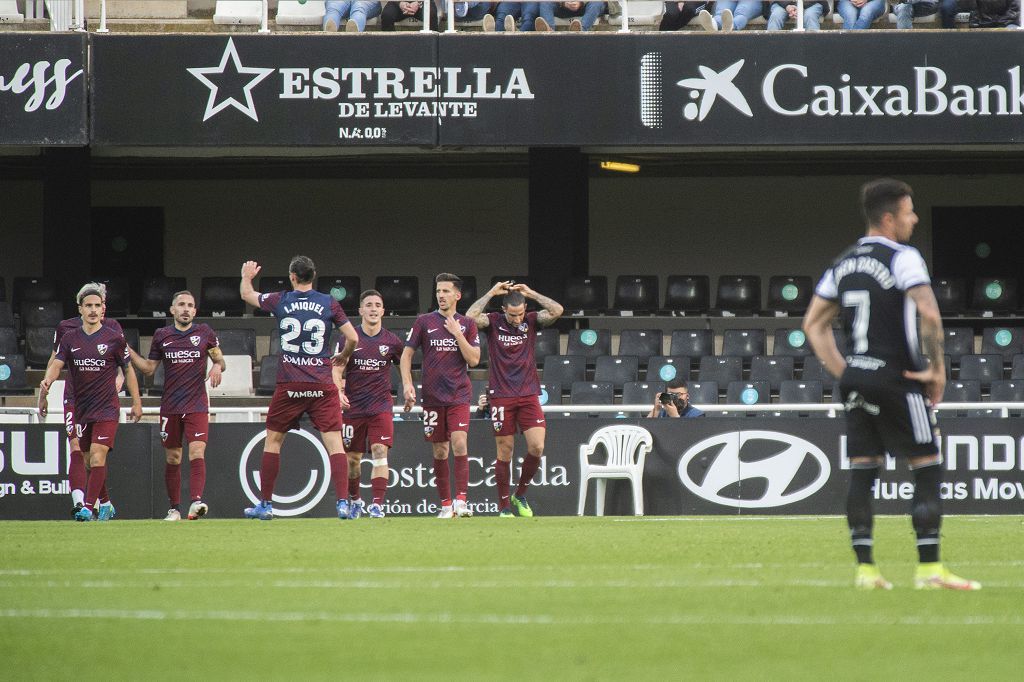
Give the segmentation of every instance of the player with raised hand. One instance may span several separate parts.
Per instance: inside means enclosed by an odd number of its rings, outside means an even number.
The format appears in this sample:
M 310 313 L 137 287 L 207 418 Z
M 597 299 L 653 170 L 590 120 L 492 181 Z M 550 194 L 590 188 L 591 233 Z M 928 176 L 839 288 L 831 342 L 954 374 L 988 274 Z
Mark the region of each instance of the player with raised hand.
M 261 464 L 261 500 L 256 506 L 244 509 L 245 518 L 268 520 L 273 518 L 272 497 L 280 465 L 280 453 L 287 431 L 298 427 L 301 416 L 307 413 L 320 433 L 330 458 L 331 476 L 337 499 L 336 510 L 338 518 L 347 520 L 349 513 L 347 494 L 348 466 L 341 433 L 343 428 L 340 388 L 333 382 L 332 363 L 345 365 L 357 344 L 357 334 L 340 305 L 332 296 L 313 290 L 316 273 L 314 262 L 306 256 L 295 256 L 289 264 L 289 278 L 293 290 L 271 293 L 259 293 L 253 289 L 253 280 L 262 268 L 254 261 L 246 261 L 241 268 L 240 296 L 246 303 L 270 313 L 277 319 L 281 350 L 276 386 L 266 420 L 266 442 Z M 329 342 L 331 331 L 336 326 L 345 338 L 344 348 L 332 358 Z
M 495 464 L 495 478 L 498 489 L 500 517 L 511 517 L 513 507 L 519 516 L 532 517 L 534 513 L 526 498 L 526 492 L 543 456 L 547 424 L 539 400 L 540 386 L 536 368 L 535 349 L 537 329 L 551 324 L 561 316 L 564 308 L 553 299 L 540 295 L 524 283 L 499 282 L 468 309 L 467 314 L 487 335 L 490 363 L 488 394 L 491 421 L 495 434 L 497 457 Z M 514 447 L 514 433 L 522 432 L 527 442 L 527 456 L 524 460 L 515 494 L 510 496 L 511 466 Z M 491 299 L 503 294 L 502 312 L 484 313 Z M 526 312 L 526 298 L 534 299 L 543 309 L 538 312 Z
M 169 502 L 169 509 L 164 521 L 181 520 L 181 466 L 184 440 L 188 442 L 190 506 L 187 515 L 188 520 L 196 520 L 206 515 L 209 506 L 202 500 L 206 478 L 205 455 L 209 429 L 209 401 L 205 385 L 207 377 L 207 356 L 213 363 L 209 373 L 210 386 L 217 388 L 226 367 L 216 334 L 209 325 L 194 322 L 197 304 L 190 291 L 179 291 L 173 295 L 170 308 L 174 324 L 156 330 L 153 336 L 148 360 L 131 350 L 131 360 L 134 368 L 151 376 L 162 362 L 164 366 L 164 391 L 161 399 L 160 418 L 160 436 L 166 454 L 165 481 Z
M 475 323 L 455 310 L 461 297 L 462 280 L 455 274 L 442 273 L 435 277 L 435 294 L 439 309 L 419 316 L 409 332 L 400 362 L 405 410 L 410 410 L 416 401 L 416 392 L 412 377 L 412 360 L 416 349 L 422 349 L 423 423 L 425 439 L 432 444 L 435 483 L 442 505 L 437 518 L 469 517 L 473 514 L 467 503 L 469 471 L 468 458 L 468 431 L 472 398 L 472 387 L 467 368 L 476 366 L 480 359 L 479 337 Z M 449 444 L 454 457 L 455 493 L 452 497 L 449 472 Z
M 400 362 L 404 341 L 381 325 L 384 312 L 383 299 L 379 292 L 371 289 L 361 293 L 359 312 L 361 320 L 356 329 L 359 342 L 345 366 L 334 366 L 335 382 L 342 390 L 341 400 L 344 410 L 343 436 L 348 458 L 349 518 L 358 518 L 363 514 L 364 504 L 360 495 L 360 465 L 363 453 L 369 451 L 373 467 L 371 473 L 372 502 L 364 511 L 372 518 L 382 518 L 384 514 L 383 505 L 389 480 L 388 451 L 393 445 L 394 430 L 393 426 L 390 367 Z
M 92 521 L 94 517 L 92 508 L 105 490 L 108 454 L 114 447 L 120 414 L 117 384 L 118 368 L 123 370 L 129 393 L 132 399 L 131 420 L 137 422 L 142 417 L 142 408 L 137 377 L 129 365 L 129 350 L 123 334 L 102 323 L 105 304 L 101 289 L 86 286 L 78 293 L 77 300 L 82 321 L 81 325 L 63 335 L 54 358 L 40 383 L 39 414 L 45 417 L 47 410 L 46 396 L 50 387 L 66 364 L 74 402 L 74 429 L 83 451 L 88 453 L 88 469 L 84 505 L 75 512 L 75 519 L 81 521 Z M 102 521 L 110 520 L 116 512 L 110 502 L 101 506 L 95 517 Z

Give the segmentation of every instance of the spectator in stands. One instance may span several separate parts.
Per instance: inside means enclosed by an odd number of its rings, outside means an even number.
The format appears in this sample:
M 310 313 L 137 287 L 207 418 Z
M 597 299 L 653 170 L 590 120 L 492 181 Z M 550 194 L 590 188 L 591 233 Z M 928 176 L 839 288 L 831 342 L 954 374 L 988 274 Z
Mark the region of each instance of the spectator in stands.
M 1015 29 L 1020 27 L 1020 0 L 976 0 L 970 14 L 969 24 L 971 28 L 1010 28 Z
M 895 4 L 893 9 L 896 19 L 896 28 L 900 29 L 909 30 L 913 28 L 913 18 L 918 17 L 929 16 L 941 11 L 942 26 L 946 28 L 953 28 L 956 14 L 958 9 L 957 0 L 906 0 Z
M 323 31 L 337 32 L 346 18 L 345 27 L 345 32 L 364 32 L 368 20 L 380 15 L 382 9 L 381 3 L 375 0 L 328 0 L 325 4 L 326 10 L 323 21 Z
M 715 12 L 713 16 L 706 10 L 701 10 L 697 16 L 698 23 L 706 30 L 712 32 L 718 31 L 729 32 L 735 30 L 742 30 L 750 20 L 761 14 L 762 4 L 760 0 L 719 0 L 715 5 Z M 884 3 L 886 0 L 877 0 Z
M 849 30 L 864 30 L 870 28 L 871 24 L 886 11 L 886 0 L 839 0 L 838 10 L 843 20 L 843 28 Z
M 659 31 L 675 31 L 682 30 L 701 10 L 705 10 L 708 3 L 700 0 L 680 2 L 670 1 L 664 3 L 664 13 L 658 28 Z
M 394 31 L 396 22 L 414 18 L 423 21 L 423 3 L 418 1 L 407 1 L 403 0 L 387 2 L 383 7 L 380 17 L 382 31 Z M 436 10 L 430 12 L 430 30 L 438 31 L 438 19 Z
M 498 2 L 495 12 L 495 30 L 499 32 L 515 32 L 516 28 L 517 22 L 522 15 L 524 3 L 520 2 Z M 485 23 L 485 31 L 489 24 Z
M 681 379 L 674 379 L 668 383 L 666 391 L 659 394 L 651 410 L 648 414 L 647 418 L 690 418 L 703 417 L 704 413 L 691 405 L 689 401 L 688 387 L 685 381 Z
M 520 26 L 521 30 L 526 31 L 535 30 L 539 32 L 549 32 L 554 30 L 555 18 L 572 19 L 569 26 L 569 31 L 589 31 L 601 15 L 606 13 L 605 2 L 585 2 L 581 0 L 573 0 L 566 2 L 552 2 L 526 3 L 523 8 L 522 19 Z
M 776 31 L 783 30 L 784 24 L 789 20 L 795 20 L 797 15 L 797 4 L 795 0 L 784 0 L 765 5 L 767 24 L 767 31 Z M 804 12 L 803 21 L 805 31 L 819 31 L 822 17 L 829 13 L 828 1 L 824 0 L 808 0 L 804 5 Z

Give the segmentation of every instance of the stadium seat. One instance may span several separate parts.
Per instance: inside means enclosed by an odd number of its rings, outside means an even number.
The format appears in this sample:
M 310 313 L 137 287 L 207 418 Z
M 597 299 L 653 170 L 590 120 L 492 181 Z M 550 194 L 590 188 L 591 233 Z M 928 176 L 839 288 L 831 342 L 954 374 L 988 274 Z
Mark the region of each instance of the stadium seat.
M 600 382 L 578 381 L 572 383 L 570 391 L 570 403 L 574 405 L 610 405 L 614 403 L 614 386 L 608 382 Z
M 15 353 L 7 354 L 0 354 L 0 395 L 4 396 L 21 395 L 30 395 L 34 394 L 34 388 L 27 385 L 26 365 L 24 356 Z
M 547 384 L 557 384 L 563 387 L 571 386 L 575 382 L 585 380 L 586 359 L 580 356 L 568 355 L 564 356 L 549 356 L 544 359 L 542 380 Z
M 537 330 L 535 340 L 535 359 L 538 366 L 542 365 L 545 358 L 551 355 L 558 355 L 560 352 L 560 333 L 558 329 L 550 327 Z
M 0 275 L 0 302 L 7 302 L 7 297 L 6 278 Z
M 563 305 L 566 314 L 571 316 L 603 314 L 608 308 L 608 287 L 607 276 L 579 276 L 568 278 L 565 283 L 563 296 L 560 301 Z
M 152 382 L 146 393 L 150 396 L 159 396 L 163 394 L 164 386 L 164 369 L 162 361 L 158 365 L 152 377 Z
M 476 277 L 471 275 L 462 275 L 462 295 L 456 306 L 457 313 L 464 314 L 469 308 L 479 297 L 476 280 Z M 436 309 L 436 297 L 431 308 Z
M 625 356 L 621 355 L 613 356 L 607 355 L 596 358 L 594 381 L 611 383 L 616 389 L 621 390 L 625 382 L 635 382 L 638 378 L 638 358 L 634 356 Z
M 43 423 L 55 424 L 64 422 L 63 411 L 63 399 L 65 390 L 66 380 L 60 379 L 53 382 L 46 397 L 47 410 L 47 414 L 43 420 Z M 125 394 L 124 390 L 121 395 Z
M 978 355 L 966 355 L 961 358 L 959 377 L 959 381 L 977 381 L 986 389 L 992 382 L 1003 379 L 1003 361 L 1001 356 L 997 354 L 982 354 Z
M 260 0 L 217 0 L 213 20 L 214 25 L 260 25 L 262 18 L 262 4 Z
M 267 276 L 261 276 L 255 285 L 256 289 L 259 293 L 271 293 L 275 292 L 288 291 L 292 289 L 288 276 L 275 276 L 269 275 Z M 257 307 L 253 309 L 253 314 L 257 316 L 270 316 L 270 312 L 264 312 L 261 308 Z
M 168 277 L 160 276 L 150 278 L 144 281 L 142 288 L 142 294 L 140 306 L 138 313 L 140 316 L 165 317 L 169 315 L 169 311 L 174 293 L 186 289 L 186 279 L 182 277 Z
M 1024 354 L 1018 354 L 1013 357 L 1012 362 L 1010 378 L 1013 379 L 1020 379 L 1024 380 Z
M 783 404 L 798 404 L 823 403 L 823 384 L 819 381 L 788 380 L 781 383 L 779 391 L 779 402 Z
M 1000 354 L 1005 362 L 1010 362 L 1015 355 L 1024 353 L 1024 328 L 1018 327 L 999 327 L 995 328 L 985 328 L 982 335 L 981 354 Z
M 133 349 L 137 352 L 140 352 L 140 333 L 138 328 L 132 327 L 123 328 L 123 334 L 129 347 Z
M 944 347 L 945 353 L 954 365 L 959 366 L 960 358 L 964 355 L 970 355 L 975 353 L 974 343 L 975 339 L 973 329 L 969 327 L 944 327 Z
M 639 357 L 640 366 L 646 366 L 650 357 L 661 356 L 662 352 L 662 331 L 658 329 L 628 329 L 620 332 L 619 338 L 618 355 Z
M 256 330 L 251 328 L 244 328 L 238 329 L 233 328 L 229 329 L 215 329 L 221 351 L 225 355 L 248 355 L 255 364 L 256 356 Z M 274 337 L 278 337 L 279 344 L 279 334 L 273 334 Z
M 685 381 L 689 379 L 692 363 L 691 358 L 687 356 L 657 356 L 650 359 L 647 366 L 646 381 L 659 381 L 668 382 L 678 378 Z
M 18 354 L 19 348 L 18 338 L 14 329 L 9 327 L 0 327 L 0 355 L 6 356 L 11 355 Z
M 324 0 L 279 0 L 275 21 L 278 26 L 321 26 L 326 9 Z
M 64 312 L 62 303 L 58 301 L 48 301 L 46 302 L 23 302 L 21 309 L 21 320 L 23 328 L 32 327 L 56 327 L 64 317 Z
M 228 316 L 242 316 L 245 311 L 245 302 L 240 298 L 239 291 L 241 277 L 202 277 L 201 282 L 201 291 L 199 307 L 199 314 L 203 316 L 223 317 Z
M 691 403 L 698 405 L 714 405 L 718 403 L 719 387 L 718 383 L 714 381 L 696 381 L 692 382 L 688 382 L 688 389 Z
M 619 314 L 650 314 L 658 311 L 658 281 L 656 275 L 623 275 L 617 277 L 615 287 L 613 310 Z
M 757 404 L 765 404 L 770 403 L 770 388 L 768 382 L 764 381 L 733 381 L 728 384 L 726 398 L 726 404 L 744 404 L 748 405 Z
M 209 396 L 249 396 L 253 394 L 252 358 L 247 355 L 225 355 L 226 370 L 223 374 L 221 384 L 216 388 L 208 387 Z M 212 364 L 212 360 L 208 360 L 207 372 Z
M 802 362 L 804 358 L 814 354 L 802 329 L 782 328 L 784 329 L 777 329 L 774 334 L 773 355 L 793 357 L 797 361 Z
M 701 382 L 715 381 L 719 386 L 726 386 L 731 382 L 742 380 L 742 359 L 734 356 L 705 356 L 700 359 L 698 377 Z
M 24 358 L 27 366 L 34 368 L 45 368 L 51 355 L 55 331 L 55 327 L 30 327 L 25 329 L 24 350 Z
M 539 400 L 541 405 L 558 405 L 562 404 L 562 394 L 563 392 L 562 385 L 557 383 L 541 382 L 540 388 Z
M 812 280 L 809 276 L 778 275 L 769 277 L 767 304 L 767 310 L 778 315 L 793 315 L 800 316 L 804 314 L 810 302 L 814 287 Z
M 258 384 L 255 391 L 256 395 L 261 396 L 272 396 L 276 387 L 278 367 L 278 355 L 266 355 L 261 359 L 259 373 Z
M 1024 380 L 999 380 L 991 382 L 990 391 L 990 400 L 993 402 L 1024 402 Z
M 747 361 L 755 356 L 766 354 L 766 332 L 762 329 L 732 329 L 724 331 L 722 356 L 737 356 Z
M 715 311 L 724 316 L 749 315 L 756 315 L 761 309 L 761 294 L 760 277 L 753 275 L 724 275 L 718 278 Z
M 974 380 L 964 381 L 958 380 L 947 382 L 945 388 L 942 402 L 979 402 L 981 399 L 981 388 L 979 382 Z
M 710 307 L 710 284 L 709 277 L 705 275 L 671 275 L 667 277 L 665 297 L 661 314 L 672 315 L 689 315 L 706 313 Z
M 805 358 L 801 375 L 801 381 L 818 381 L 822 382 L 823 386 L 830 386 L 835 379 L 827 370 L 816 356 L 811 355 Z
M 579 448 L 580 480 L 578 499 L 578 515 L 583 516 L 590 478 L 596 479 L 595 500 L 596 515 L 603 516 L 606 484 L 608 478 L 622 478 L 631 482 L 634 511 L 635 516 L 643 516 L 643 472 L 646 455 L 653 449 L 652 435 L 642 427 L 630 425 L 611 425 L 597 430 L 586 444 L 581 444 Z M 603 449 L 606 454 L 603 465 L 591 463 L 590 458 L 596 454 L 598 449 Z
M 105 304 L 107 317 L 113 318 L 124 317 L 130 315 L 130 300 L 131 284 L 129 279 L 125 277 L 102 277 L 96 279 L 106 286 L 106 297 Z
M 751 361 L 750 381 L 764 381 L 768 383 L 772 392 L 779 392 L 783 382 L 794 379 L 794 358 L 789 356 L 755 356 Z
M 12 310 L 20 310 L 23 303 L 30 302 L 41 302 L 62 300 L 62 295 L 59 284 L 54 278 L 46 277 L 19 277 L 13 279 Z
M 359 297 L 361 293 L 360 278 L 356 276 L 332 275 L 324 275 L 317 278 L 317 290 L 323 293 L 329 294 L 341 305 L 347 316 L 354 317 L 358 315 Z
M 418 277 L 414 276 L 378 276 L 375 280 L 375 289 L 381 293 L 385 310 L 388 315 L 416 315 L 420 309 Z
M 627 382 L 623 387 L 622 400 L 622 404 L 627 405 L 643 405 L 652 406 L 658 395 L 666 390 L 666 382 L 660 381 L 638 382 Z
M 686 356 L 691 358 L 714 355 L 714 337 L 712 329 L 700 329 L 696 330 L 676 330 L 672 332 L 669 355 L 674 356 Z
M 978 277 L 974 283 L 971 308 L 985 316 L 990 316 L 997 313 L 1006 313 L 1018 311 L 1017 279 L 1012 277 Z
M 567 354 L 585 357 L 588 365 L 593 365 L 597 357 L 611 354 L 611 333 L 607 330 L 583 329 L 574 329 L 569 332 Z
M 943 316 L 952 315 L 963 315 L 967 310 L 967 286 L 964 278 L 958 277 L 938 278 L 932 280 L 932 288 L 938 304 L 940 312 Z
M 11 304 L 5 301 L 0 301 L 0 328 L 14 328 L 14 319 Z
M 659 25 L 664 11 L 664 2 L 645 0 L 631 0 L 629 4 L 627 22 L 630 27 L 655 27 Z M 606 18 L 608 24 L 621 27 L 622 19 L 620 11 L 613 14 L 609 14 Z

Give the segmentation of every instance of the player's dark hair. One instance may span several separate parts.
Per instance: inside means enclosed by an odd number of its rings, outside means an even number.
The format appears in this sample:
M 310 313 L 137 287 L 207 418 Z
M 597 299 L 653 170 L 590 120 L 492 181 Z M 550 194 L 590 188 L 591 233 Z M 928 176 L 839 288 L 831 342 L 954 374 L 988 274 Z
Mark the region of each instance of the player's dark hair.
M 685 380 L 678 378 L 672 380 L 667 383 L 667 389 L 671 389 L 688 388 Z
M 316 270 L 314 263 L 309 257 L 298 255 L 292 258 L 289 267 L 289 273 L 294 274 L 299 284 L 307 284 L 312 283 L 315 276 Z
M 175 300 L 180 296 L 185 295 L 192 297 L 195 302 L 196 298 L 192 292 L 188 290 L 182 290 L 174 293 L 171 300 L 172 306 Z
M 899 202 L 905 197 L 913 197 L 913 190 L 907 183 L 889 178 L 882 178 L 865 183 L 861 188 L 860 194 L 863 217 L 868 225 L 879 225 L 885 213 L 897 213 Z
M 443 282 L 451 282 L 456 290 L 460 292 L 462 291 L 463 283 L 462 279 L 453 273 L 440 273 L 435 278 L 435 284 Z
M 503 307 L 516 306 L 525 304 L 526 300 L 524 295 L 518 291 L 512 291 L 505 294 L 502 303 Z
M 383 298 L 379 291 L 373 289 L 369 289 L 362 292 L 359 297 L 359 301 L 360 305 L 367 297 L 373 296 L 377 296 L 383 300 Z

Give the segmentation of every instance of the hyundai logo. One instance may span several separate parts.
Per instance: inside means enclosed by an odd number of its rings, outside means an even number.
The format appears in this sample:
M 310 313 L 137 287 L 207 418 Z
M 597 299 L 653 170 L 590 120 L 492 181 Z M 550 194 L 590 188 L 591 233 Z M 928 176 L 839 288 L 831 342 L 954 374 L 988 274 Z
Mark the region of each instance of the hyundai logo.
M 678 465 L 678 475 L 684 486 L 699 497 L 720 505 L 745 508 L 767 508 L 784 506 L 807 498 L 822 488 L 830 477 L 831 465 L 822 450 L 808 441 L 785 433 L 755 430 L 719 434 L 698 442 L 683 454 Z

